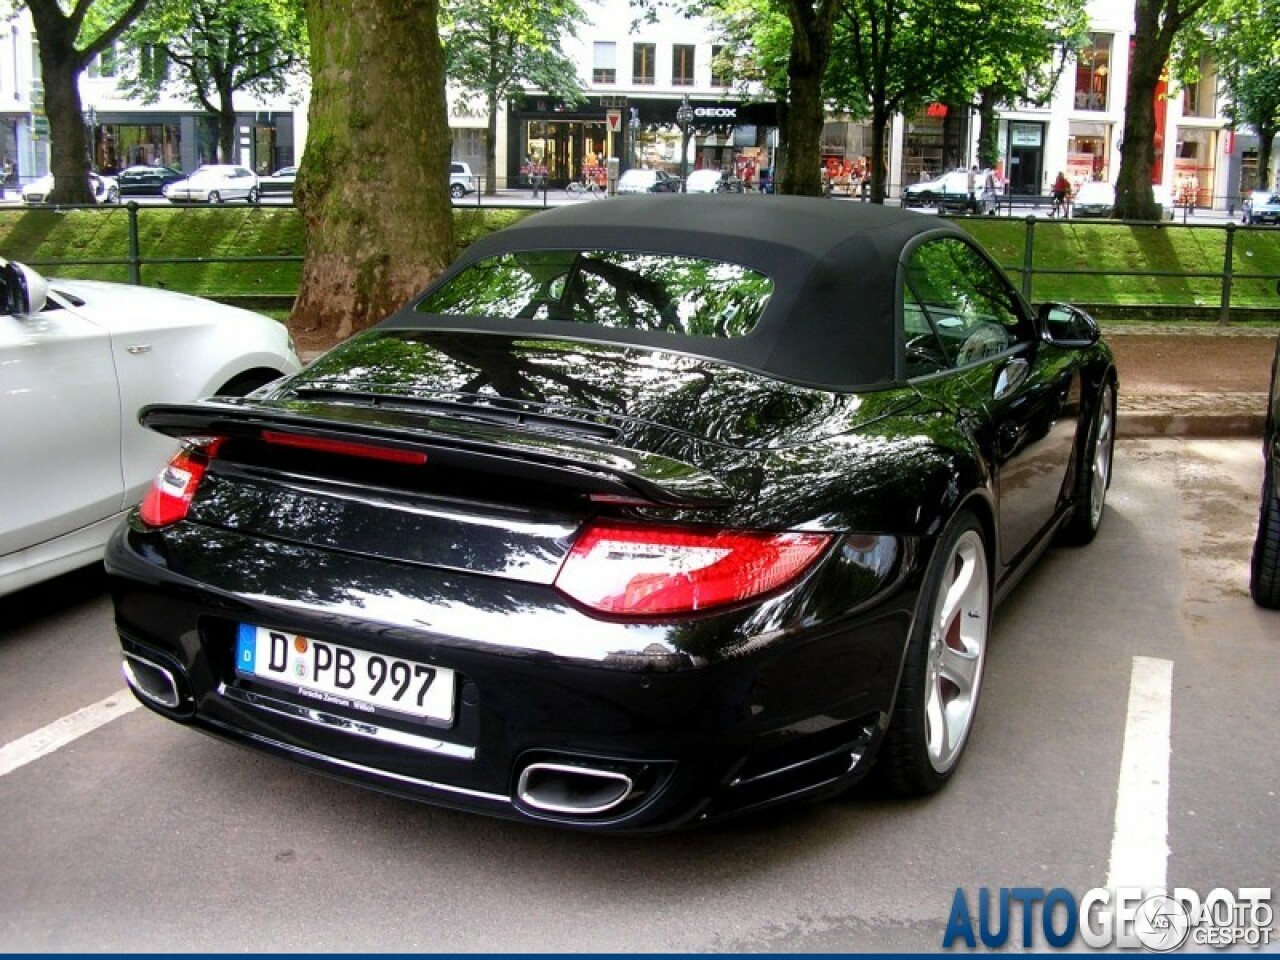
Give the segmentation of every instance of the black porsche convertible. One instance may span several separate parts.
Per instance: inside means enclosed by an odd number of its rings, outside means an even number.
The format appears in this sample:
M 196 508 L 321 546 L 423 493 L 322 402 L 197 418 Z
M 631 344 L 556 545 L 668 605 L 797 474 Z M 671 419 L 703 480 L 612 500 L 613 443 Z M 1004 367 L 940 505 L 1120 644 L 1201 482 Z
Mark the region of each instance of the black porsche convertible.
M 107 559 L 126 675 L 139 700 L 164 717 L 363 785 L 457 808 L 584 828 L 646 832 L 842 791 L 872 770 L 904 794 L 934 793 L 954 774 L 975 721 L 994 606 L 1051 541 L 1089 542 L 1100 525 L 1112 467 L 1117 381 L 1111 354 L 1089 315 L 1063 303 L 1030 308 L 988 255 L 957 225 L 893 209 L 812 199 L 677 195 L 550 209 L 474 244 L 429 290 L 390 318 L 252 397 L 146 408 L 142 421 L 183 445 L 110 545 Z

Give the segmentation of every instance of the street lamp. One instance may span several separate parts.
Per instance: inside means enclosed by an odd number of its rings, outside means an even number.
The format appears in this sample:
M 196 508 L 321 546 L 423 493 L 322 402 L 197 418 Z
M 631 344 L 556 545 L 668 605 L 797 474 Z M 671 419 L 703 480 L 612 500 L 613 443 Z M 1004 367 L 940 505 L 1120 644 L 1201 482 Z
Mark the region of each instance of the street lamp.
M 681 155 L 680 160 L 681 190 L 684 191 L 684 183 L 687 177 L 687 150 L 691 124 L 694 116 L 694 112 L 687 95 L 684 95 L 676 113 L 676 121 L 681 133 Z
M 640 167 L 638 134 L 640 124 L 638 107 L 631 107 L 629 124 L 631 136 L 632 162 L 634 167 Z
M 95 107 L 91 104 L 87 109 L 85 117 L 89 130 L 89 137 L 88 150 L 90 165 L 90 169 L 96 169 L 96 138 L 97 116 Z

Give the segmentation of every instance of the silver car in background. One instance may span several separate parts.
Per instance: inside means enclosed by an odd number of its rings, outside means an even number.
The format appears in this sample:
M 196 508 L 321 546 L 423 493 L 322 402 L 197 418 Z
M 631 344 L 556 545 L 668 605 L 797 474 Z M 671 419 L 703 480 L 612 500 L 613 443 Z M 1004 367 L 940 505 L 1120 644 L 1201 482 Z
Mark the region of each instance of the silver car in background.
M 246 167 L 235 165 L 203 165 L 185 179 L 168 184 L 163 188 L 163 194 L 171 203 L 207 203 L 214 204 L 240 199 L 252 204 L 257 203 L 260 197 L 259 177 Z

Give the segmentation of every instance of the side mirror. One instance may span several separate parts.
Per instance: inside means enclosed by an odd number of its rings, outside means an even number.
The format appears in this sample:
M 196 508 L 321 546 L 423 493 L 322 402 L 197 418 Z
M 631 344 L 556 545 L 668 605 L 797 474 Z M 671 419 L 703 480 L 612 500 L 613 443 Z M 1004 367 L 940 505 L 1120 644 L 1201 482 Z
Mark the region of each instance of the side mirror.
M 1051 302 L 1040 305 L 1037 316 L 1042 338 L 1051 343 L 1067 346 L 1090 346 L 1098 342 L 1101 337 L 1101 330 L 1091 315 L 1080 309 L 1069 304 Z
M 20 316 L 39 313 L 47 303 L 48 283 L 45 278 L 27 266 L 14 262 L 5 262 L 0 270 L 0 311 L 7 315 Z

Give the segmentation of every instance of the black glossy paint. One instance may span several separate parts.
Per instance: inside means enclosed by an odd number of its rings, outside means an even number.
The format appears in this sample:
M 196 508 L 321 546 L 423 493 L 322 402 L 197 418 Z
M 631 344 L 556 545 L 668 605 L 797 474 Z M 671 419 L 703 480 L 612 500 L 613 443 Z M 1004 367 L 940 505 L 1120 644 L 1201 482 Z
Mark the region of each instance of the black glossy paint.
M 170 434 L 225 437 L 185 521 L 155 530 L 134 517 L 113 537 L 107 560 L 123 647 L 179 676 L 181 704 L 154 710 L 203 730 L 383 790 L 474 810 L 600 829 L 652 830 L 842 789 L 866 773 L 890 717 L 921 580 L 938 534 L 962 505 L 976 512 L 989 533 L 995 592 L 1010 586 L 1066 518 L 1099 390 L 1114 375 L 1108 350 L 1091 335 L 1077 343 L 1053 342 L 1023 304 L 1031 340 L 950 372 L 853 391 L 803 385 L 721 356 L 614 338 L 383 325 L 346 343 L 263 396 L 146 411 L 143 422 Z M 749 529 L 829 531 L 832 545 L 801 578 L 752 602 L 676 617 L 623 620 L 584 610 L 553 585 L 582 525 L 597 516 Z M 298 719 L 309 701 L 234 672 L 234 634 L 241 621 L 454 670 L 456 710 L 452 723 L 388 720 L 382 741 L 360 734 L 361 712 L 333 705 L 323 724 Z M 530 809 L 517 796 L 520 773 L 531 759 L 626 772 L 639 785 L 634 799 L 605 815 L 556 815 Z M 263 431 L 388 446 L 425 455 L 425 464 L 393 464 L 271 445 Z

